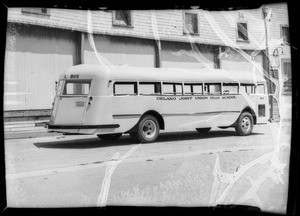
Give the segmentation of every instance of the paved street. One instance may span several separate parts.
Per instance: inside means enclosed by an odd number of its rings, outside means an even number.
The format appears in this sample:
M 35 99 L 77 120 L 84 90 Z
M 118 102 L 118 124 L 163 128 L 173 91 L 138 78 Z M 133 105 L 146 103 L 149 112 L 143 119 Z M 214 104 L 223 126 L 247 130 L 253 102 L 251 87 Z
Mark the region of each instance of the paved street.
M 214 206 L 218 204 L 241 204 L 259 206 L 263 211 L 280 212 L 285 212 L 287 195 L 288 179 L 288 164 L 290 151 L 289 144 L 290 139 L 288 126 L 279 131 L 279 125 L 275 123 L 265 125 L 255 125 L 252 136 L 242 137 L 236 135 L 234 129 L 225 129 L 213 128 L 209 134 L 202 135 L 196 132 L 172 133 L 161 134 L 157 142 L 148 144 L 134 144 L 128 135 L 123 135 L 120 140 L 112 142 L 99 140 L 96 136 L 75 135 L 69 136 L 59 135 L 33 138 L 5 140 L 5 149 L 8 207 L 79 207 L 112 205 L 191 206 Z

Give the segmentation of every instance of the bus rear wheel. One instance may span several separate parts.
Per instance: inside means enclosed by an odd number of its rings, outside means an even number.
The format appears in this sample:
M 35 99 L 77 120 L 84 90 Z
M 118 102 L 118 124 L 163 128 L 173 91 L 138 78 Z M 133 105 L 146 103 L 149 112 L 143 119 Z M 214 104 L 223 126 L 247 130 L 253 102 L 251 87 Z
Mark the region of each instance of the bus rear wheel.
M 200 133 L 207 133 L 212 129 L 210 128 L 196 128 L 196 130 Z
M 122 135 L 122 133 L 118 133 L 116 134 L 111 134 L 97 135 L 100 139 L 108 141 L 111 141 L 119 139 Z
M 253 127 L 253 118 L 251 114 L 247 112 L 243 112 L 239 117 L 235 126 L 235 129 L 238 135 L 243 136 L 249 135 L 252 131 Z
M 137 132 L 130 133 L 130 135 L 133 139 L 134 140 L 143 143 L 148 143 L 155 142 L 156 138 L 157 139 L 159 132 L 159 125 L 158 121 L 154 116 L 150 115 L 146 115 L 142 117 L 138 123 L 138 125 Z

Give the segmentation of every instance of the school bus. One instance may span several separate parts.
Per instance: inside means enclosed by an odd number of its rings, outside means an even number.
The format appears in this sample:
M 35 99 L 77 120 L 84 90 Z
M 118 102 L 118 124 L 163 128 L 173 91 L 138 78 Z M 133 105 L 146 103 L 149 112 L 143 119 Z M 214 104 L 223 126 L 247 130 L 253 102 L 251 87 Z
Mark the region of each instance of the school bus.
M 129 133 L 132 138 L 139 142 L 153 142 L 157 139 L 160 130 L 168 131 L 183 131 L 196 130 L 201 133 L 207 133 L 213 127 L 225 128 L 234 127 L 238 135 L 246 136 L 252 133 L 253 125 L 267 123 L 269 116 L 268 96 L 264 77 L 246 71 L 231 71 L 219 69 L 185 69 L 163 68 L 149 68 L 122 66 L 105 67 L 100 65 L 91 65 L 83 64 L 72 67 L 60 76 L 57 90 L 48 127 L 49 132 L 58 132 L 76 134 L 94 134 L 104 140 L 114 140 L 120 138 L 122 134 Z

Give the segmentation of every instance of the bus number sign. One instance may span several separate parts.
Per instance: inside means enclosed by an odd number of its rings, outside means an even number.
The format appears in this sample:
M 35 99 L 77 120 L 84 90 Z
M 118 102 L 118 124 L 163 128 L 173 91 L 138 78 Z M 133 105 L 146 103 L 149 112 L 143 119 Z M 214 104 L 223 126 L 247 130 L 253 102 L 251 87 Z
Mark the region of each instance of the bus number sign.
M 79 79 L 79 74 L 71 74 L 70 77 L 72 79 Z

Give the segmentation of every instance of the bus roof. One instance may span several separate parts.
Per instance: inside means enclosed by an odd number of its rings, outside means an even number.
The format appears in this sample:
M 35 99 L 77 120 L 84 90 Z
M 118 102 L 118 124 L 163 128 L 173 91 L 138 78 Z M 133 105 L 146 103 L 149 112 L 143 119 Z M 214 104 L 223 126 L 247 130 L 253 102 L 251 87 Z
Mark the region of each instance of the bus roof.
M 65 73 L 61 75 L 61 79 L 64 75 L 73 74 L 80 74 L 81 77 L 91 78 L 95 77 L 109 79 L 109 80 L 130 81 L 158 82 L 205 82 L 209 83 L 218 82 L 225 82 L 254 83 L 261 83 L 266 82 L 263 76 L 261 75 L 246 71 L 229 70 L 219 69 L 211 69 L 207 68 L 199 69 L 189 69 L 167 68 L 152 68 L 140 67 L 122 66 L 118 66 L 106 67 L 99 65 L 81 64 L 83 65 L 78 65 L 71 68 Z

